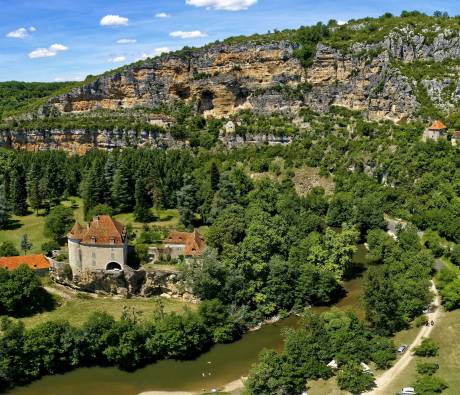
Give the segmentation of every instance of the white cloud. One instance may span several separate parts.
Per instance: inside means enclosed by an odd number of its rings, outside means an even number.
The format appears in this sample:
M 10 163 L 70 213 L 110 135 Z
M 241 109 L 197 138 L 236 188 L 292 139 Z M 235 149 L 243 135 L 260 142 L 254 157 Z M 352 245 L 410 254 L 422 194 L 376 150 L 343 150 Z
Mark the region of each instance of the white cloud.
M 169 18 L 171 15 L 164 12 L 158 12 L 160 13 L 156 13 L 155 16 L 157 18 Z
M 129 19 L 125 17 L 122 17 L 118 15 L 105 15 L 100 21 L 100 25 L 103 26 L 124 26 L 128 25 Z
M 20 28 L 16 30 L 8 33 L 6 36 L 10 38 L 23 39 L 29 37 L 29 33 L 27 29 L 25 28 Z
M 347 21 L 346 21 L 341 20 L 337 21 L 337 23 L 339 26 L 347 24 Z
M 51 57 L 55 56 L 59 52 L 67 51 L 69 47 L 63 46 L 65 45 L 54 43 L 56 44 L 52 44 L 49 48 L 38 48 L 28 54 L 29 58 L 33 59 L 38 58 Z
M 172 37 L 185 39 L 194 38 L 198 38 L 207 37 L 207 34 L 202 32 L 198 30 L 194 31 L 187 31 L 189 32 L 183 31 L 175 31 L 170 33 L 171 38 Z
M 82 81 L 86 78 L 84 76 L 80 75 L 74 75 L 76 76 L 64 77 L 58 77 L 54 78 L 54 81 L 56 82 L 60 82 L 77 81 Z
M 120 44 L 130 44 L 135 43 L 138 41 L 135 39 L 121 39 L 117 40 L 117 43 Z
M 29 26 L 29 31 L 32 32 L 36 32 L 37 29 L 33 26 L 31 26 L 30 28 Z
M 116 63 L 120 63 L 126 61 L 126 57 L 124 56 L 117 56 L 112 58 L 111 59 L 110 57 L 109 62 Z
M 155 54 L 159 55 L 163 53 L 167 53 L 171 51 L 168 47 L 162 47 L 158 48 L 154 48 L 156 49 L 154 50 Z
M 257 3 L 257 0 L 186 0 L 186 4 L 198 7 L 205 7 L 208 9 L 232 11 L 246 10 L 251 6 Z
M 50 51 L 56 52 L 67 51 L 68 49 L 69 48 L 61 44 L 52 44 L 49 48 Z

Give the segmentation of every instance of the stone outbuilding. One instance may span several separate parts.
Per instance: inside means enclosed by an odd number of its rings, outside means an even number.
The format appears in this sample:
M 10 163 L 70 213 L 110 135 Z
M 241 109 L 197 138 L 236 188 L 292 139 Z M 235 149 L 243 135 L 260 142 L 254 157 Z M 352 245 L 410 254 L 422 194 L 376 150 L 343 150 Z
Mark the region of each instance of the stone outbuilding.
M 153 263 L 162 259 L 172 259 L 176 260 L 181 258 L 190 259 L 194 257 L 200 256 L 206 245 L 204 239 L 198 230 L 196 229 L 192 232 L 181 232 L 174 230 L 170 232 L 168 236 L 163 242 L 163 247 L 153 247 L 149 249 L 149 254 Z
M 452 136 L 451 141 L 452 146 L 460 146 L 460 131 L 455 131 Z
M 127 264 L 128 246 L 128 239 L 126 229 L 124 225 L 107 215 L 100 215 L 93 218 L 86 228 L 76 222 L 72 230 L 68 233 L 69 263 L 72 269 L 74 275 L 84 272 L 109 271 L 123 271 Z
M 442 138 L 446 138 L 447 128 L 447 127 L 442 121 L 438 120 L 434 122 L 433 123 L 433 124 L 425 130 L 424 134 L 424 138 L 425 140 L 430 139 L 436 141 L 437 141 Z

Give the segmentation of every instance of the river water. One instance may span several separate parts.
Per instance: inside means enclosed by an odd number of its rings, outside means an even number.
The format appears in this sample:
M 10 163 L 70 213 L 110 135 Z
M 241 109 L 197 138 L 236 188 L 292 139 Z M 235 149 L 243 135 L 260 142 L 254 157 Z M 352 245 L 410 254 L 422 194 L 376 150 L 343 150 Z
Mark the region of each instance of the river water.
M 115 368 L 103 368 L 99 367 L 81 368 L 65 374 L 45 377 L 27 386 L 16 388 L 7 394 L 14 395 L 135 395 L 145 391 L 198 391 L 221 387 L 225 384 L 246 375 L 262 349 L 267 348 L 281 350 L 283 345 L 282 329 L 288 327 L 297 327 L 298 317 L 292 316 L 274 324 L 263 326 L 260 330 L 246 333 L 241 339 L 231 344 L 217 345 L 194 361 L 163 361 L 147 366 L 132 373 L 123 372 Z M 362 278 L 356 278 L 343 284 L 348 294 L 335 305 L 341 308 L 352 308 L 361 316 L 359 298 L 361 291 Z M 361 246 L 354 260 L 361 262 L 364 258 L 364 251 Z M 327 311 L 329 307 L 314 307 L 313 311 L 320 312 Z

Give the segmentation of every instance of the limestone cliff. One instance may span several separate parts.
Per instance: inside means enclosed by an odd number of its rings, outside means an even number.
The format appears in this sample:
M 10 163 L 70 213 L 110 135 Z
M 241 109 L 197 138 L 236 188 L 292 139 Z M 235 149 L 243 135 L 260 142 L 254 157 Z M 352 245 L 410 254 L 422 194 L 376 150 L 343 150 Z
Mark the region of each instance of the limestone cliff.
M 414 89 L 414 82 L 401 74 L 393 62 L 460 60 L 460 36 L 452 31 L 449 38 L 445 31 L 439 31 L 435 38 L 430 40 L 422 34 L 416 34 L 408 27 L 390 33 L 382 42 L 367 45 L 356 43 L 348 54 L 319 43 L 312 67 L 305 69 L 294 55 L 296 45 L 285 41 L 266 44 L 249 43 L 230 45 L 218 45 L 196 51 L 186 58 L 174 54 L 132 65 L 113 75 L 102 76 L 92 83 L 55 98 L 41 109 L 44 114 L 54 108 L 62 112 L 82 112 L 101 108 L 114 109 L 141 106 L 156 107 L 180 100 L 195 100 L 196 111 L 208 116 L 222 117 L 242 109 L 249 109 L 259 112 L 290 111 L 306 105 L 323 111 L 333 104 L 366 112 L 371 119 L 389 118 L 396 121 L 414 116 L 419 106 Z M 456 102 L 460 99 L 460 83 L 457 79 L 455 93 L 451 99 Z M 435 97 L 434 81 L 425 80 L 429 92 Z M 297 89 L 300 94 L 294 96 L 285 93 Z M 287 88 L 283 90 L 275 89 L 280 86 Z
M 100 109 L 127 109 L 135 107 L 157 108 L 172 105 L 178 101 L 192 103 L 196 112 L 208 117 L 223 118 L 245 109 L 262 114 L 280 112 L 295 113 L 304 106 L 320 112 L 327 111 L 332 104 L 361 111 L 371 120 L 387 119 L 397 121 L 416 118 L 421 106 L 419 97 L 420 89 L 424 89 L 427 95 L 438 108 L 447 111 L 457 106 L 460 99 L 459 61 L 460 57 L 460 35 L 458 31 L 437 27 L 417 31 L 407 25 L 392 29 L 382 40 L 371 44 L 355 43 L 344 52 L 331 45 L 318 44 L 311 66 L 304 68 L 296 55 L 297 44 L 287 41 L 265 43 L 247 42 L 229 45 L 217 44 L 183 54 L 171 54 L 130 65 L 117 72 L 101 76 L 92 83 L 51 99 L 38 111 L 40 116 L 62 113 L 82 113 Z M 92 147 L 110 148 L 127 146 L 126 137 L 115 131 L 67 131 L 53 130 L 44 132 L 3 133 L 0 144 L 31 149 L 61 148 L 76 153 L 85 152 Z M 402 66 L 451 61 L 449 72 L 442 78 L 427 75 L 419 82 L 403 71 Z M 171 136 L 153 136 L 147 132 L 140 132 L 135 140 L 135 145 L 174 146 Z

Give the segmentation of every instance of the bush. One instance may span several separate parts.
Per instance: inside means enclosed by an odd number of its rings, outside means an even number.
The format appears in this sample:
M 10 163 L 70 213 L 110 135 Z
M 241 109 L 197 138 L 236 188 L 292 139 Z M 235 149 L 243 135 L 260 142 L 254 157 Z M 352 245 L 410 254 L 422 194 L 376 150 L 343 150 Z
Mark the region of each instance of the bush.
M 11 241 L 5 241 L 0 247 L 0 257 L 17 256 L 19 255 L 19 252 L 15 246 Z
M 442 393 L 448 386 L 443 380 L 435 376 L 420 376 L 417 380 L 414 386 L 417 394 L 422 395 L 430 395 L 438 393 Z
M 41 245 L 41 249 L 45 255 L 50 256 L 51 256 L 52 252 L 52 251 L 61 249 L 60 248 L 60 244 L 55 241 L 48 241 L 50 242 L 46 242 Z
M 436 356 L 438 353 L 439 347 L 433 340 L 426 338 L 422 341 L 422 342 L 420 346 L 416 347 L 414 351 L 414 354 L 418 356 L 427 357 Z
M 416 368 L 418 373 L 422 375 L 433 375 L 439 369 L 439 365 L 437 363 L 425 362 L 418 362 Z
M 414 325 L 418 328 L 424 326 L 428 323 L 428 319 L 427 316 L 423 315 L 418 317 L 414 320 Z

